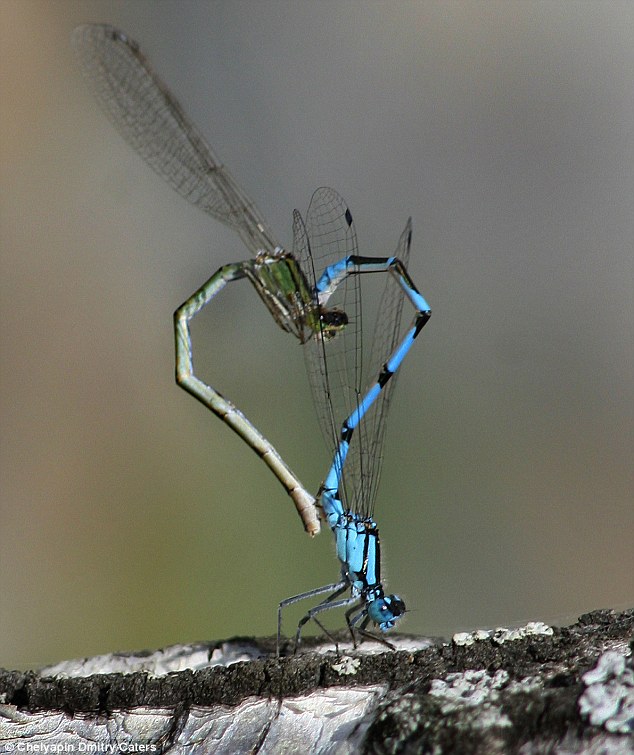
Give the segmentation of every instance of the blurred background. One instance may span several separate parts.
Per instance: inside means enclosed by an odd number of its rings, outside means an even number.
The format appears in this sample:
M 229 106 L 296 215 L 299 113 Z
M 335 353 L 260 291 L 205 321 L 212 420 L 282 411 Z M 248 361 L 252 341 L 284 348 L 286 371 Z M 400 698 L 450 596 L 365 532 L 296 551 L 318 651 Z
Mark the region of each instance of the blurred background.
M 533 620 L 567 621 L 590 609 L 634 605 L 633 417 L 634 413 L 634 7 L 629 1 L 594 4 L 567 2 L 267 2 L 3 0 L 0 4 L 1 240 L 0 666 L 24 668 L 72 657 L 240 635 L 273 634 L 278 600 L 336 579 L 339 572 L 329 531 L 310 542 L 282 488 L 252 450 L 173 382 L 172 313 L 219 265 L 248 256 L 237 237 L 177 196 L 132 152 L 98 109 L 77 69 L 68 39 L 77 23 L 111 21 L 136 40 L 286 246 L 291 244 L 291 209 L 305 210 L 315 187 L 331 184 L 345 197 L 354 215 L 362 254 L 391 254 L 408 215 L 414 220 L 411 274 L 435 313 L 404 366 L 393 406 L 378 506 L 387 582 L 412 608 L 402 630 L 435 635 Z M 312 491 L 316 491 L 329 463 L 310 401 L 300 346 L 277 328 L 247 283 L 233 285 L 195 323 L 199 372 L 246 411 Z

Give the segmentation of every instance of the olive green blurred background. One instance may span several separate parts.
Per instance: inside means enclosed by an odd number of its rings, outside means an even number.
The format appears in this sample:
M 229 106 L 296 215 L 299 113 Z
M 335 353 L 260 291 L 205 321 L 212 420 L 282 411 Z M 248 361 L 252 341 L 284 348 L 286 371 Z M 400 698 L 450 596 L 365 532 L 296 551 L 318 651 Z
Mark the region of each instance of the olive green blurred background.
M 30 667 L 64 658 L 236 635 L 272 634 L 278 600 L 337 578 L 330 532 L 311 543 L 276 479 L 238 438 L 173 383 L 172 311 L 220 265 L 247 256 L 236 237 L 177 196 L 127 147 L 92 100 L 73 60 L 68 36 L 78 23 L 110 21 L 134 37 L 285 244 L 290 242 L 291 210 L 305 210 L 315 187 L 331 184 L 346 198 L 355 216 L 362 254 L 390 254 L 410 213 L 414 224 L 411 273 L 435 312 L 403 370 L 393 409 L 378 507 L 387 582 L 413 609 L 402 629 L 431 634 L 538 619 L 567 620 L 588 609 L 634 604 L 633 426 L 634 10 L 632 3 L 516 2 L 87 2 L 4 0 L 0 3 L 1 108 L 1 354 L 0 666 Z M 199 371 L 246 410 L 310 488 L 316 491 L 329 463 L 314 416 L 298 344 L 276 328 L 247 284 L 235 284 L 195 324 Z

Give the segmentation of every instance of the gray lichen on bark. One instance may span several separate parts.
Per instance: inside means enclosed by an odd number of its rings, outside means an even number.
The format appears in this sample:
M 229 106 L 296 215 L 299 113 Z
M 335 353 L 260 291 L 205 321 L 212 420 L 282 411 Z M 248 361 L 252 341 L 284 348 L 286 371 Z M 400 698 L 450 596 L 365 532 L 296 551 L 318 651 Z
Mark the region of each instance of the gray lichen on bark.
M 39 672 L 0 671 L 0 753 L 25 742 L 64 746 L 70 751 L 209 752 L 419 753 L 634 753 L 634 676 L 632 656 L 634 610 L 618 612 L 598 611 L 582 616 L 576 624 L 558 629 L 535 622 L 519 629 L 455 635 L 451 641 L 397 636 L 395 653 L 371 644 L 355 651 L 340 642 L 338 655 L 331 646 L 317 639 L 307 641 L 301 654 L 276 659 L 273 641 L 243 639 L 175 647 L 139 654 L 118 654 L 55 665 Z

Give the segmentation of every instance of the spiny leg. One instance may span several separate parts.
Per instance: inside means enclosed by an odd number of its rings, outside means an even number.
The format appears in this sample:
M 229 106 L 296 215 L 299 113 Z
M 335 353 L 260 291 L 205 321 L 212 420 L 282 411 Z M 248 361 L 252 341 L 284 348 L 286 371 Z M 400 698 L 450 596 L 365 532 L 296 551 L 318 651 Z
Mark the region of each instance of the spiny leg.
M 176 311 L 174 315 L 176 362 L 176 380 L 178 385 L 195 397 L 228 425 L 260 456 L 273 472 L 292 499 L 308 533 L 312 536 L 319 532 L 320 526 L 313 496 L 309 494 L 272 445 L 233 404 L 214 389 L 199 379 L 194 373 L 191 336 L 189 324 L 191 319 L 203 309 L 228 283 L 246 277 L 245 270 L 249 262 L 224 265 L 180 307 Z
M 340 600 L 332 600 L 338 595 L 346 589 L 350 585 L 346 584 L 343 588 L 335 592 L 323 601 L 309 610 L 298 624 L 295 640 L 295 647 L 296 649 L 300 641 L 301 633 L 303 627 L 308 621 L 313 620 L 334 644 L 337 653 L 339 652 L 338 647 L 338 643 L 330 633 L 316 617 L 318 613 L 328 610 L 345 607 L 353 603 L 358 608 L 359 598 L 351 596 Z M 356 648 L 356 644 L 353 636 L 353 644 Z
M 311 616 L 312 619 L 326 637 L 331 641 L 335 648 L 335 652 L 338 656 L 340 654 L 338 641 L 335 638 L 330 632 L 315 616 Z M 300 637 L 296 634 L 294 653 L 296 653 L 300 641 Z M 299 626 L 298 628 L 298 635 L 299 633 Z
M 324 601 L 328 601 L 340 594 L 350 585 L 347 579 L 343 579 L 335 583 L 330 584 L 304 592 L 283 600 L 279 603 L 278 610 L 277 648 L 276 653 L 279 657 L 282 625 L 282 610 L 288 606 L 306 599 L 312 598 L 327 592 L 332 593 Z M 297 635 L 293 652 L 296 652 L 297 642 Z
M 355 638 L 355 630 L 363 637 L 387 646 L 390 650 L 395 650 L 395 646 L 383 637 L 366 629 L 367 626 L 370 621 L 370 617 L 366 613 L 364 608 L 351 618 L 351 614 L 357 611 L 357 606 L 353 606 L 345 612 L 345 616 L 348 628 L 353 638 Z M 355 625 L 363 618 L 359 627 Z

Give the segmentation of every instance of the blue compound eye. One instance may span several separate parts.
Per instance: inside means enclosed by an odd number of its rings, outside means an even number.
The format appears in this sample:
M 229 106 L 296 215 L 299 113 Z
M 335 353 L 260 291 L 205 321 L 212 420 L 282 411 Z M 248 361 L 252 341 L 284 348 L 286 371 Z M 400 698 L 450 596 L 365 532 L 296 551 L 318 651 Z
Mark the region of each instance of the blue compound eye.
M 406 611 L 406 607 L 404 601 L 399 597 L 395 595 L 391 595 L 386 598 L 386 601 L 390 604 L 390 609 L 395 619 L 400 618 Z
M 372 601 L 368 606 L 367 610 L 369 618 L 383 631 L 387 631 L 393 627 L 398 619 L 405 613 L 405 604 L 398 596 L 390 595 Z

